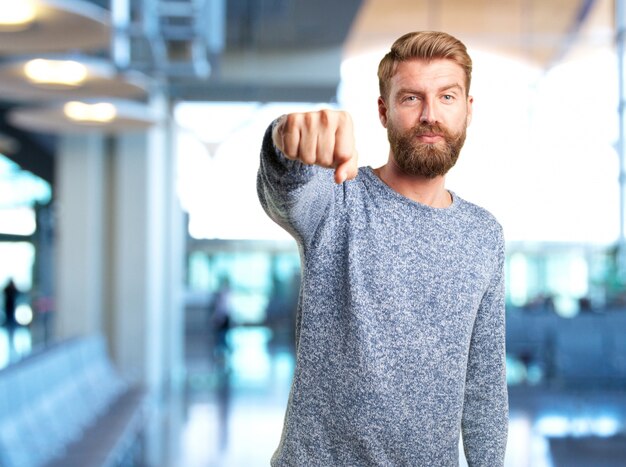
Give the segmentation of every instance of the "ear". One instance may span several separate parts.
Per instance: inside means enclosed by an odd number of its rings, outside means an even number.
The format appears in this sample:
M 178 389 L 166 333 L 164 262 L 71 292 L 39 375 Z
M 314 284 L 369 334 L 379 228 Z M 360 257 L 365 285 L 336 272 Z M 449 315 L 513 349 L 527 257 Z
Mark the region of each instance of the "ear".
M 378 109 L 379 119 L 383 127 L 387 128 L 387 119 L 388 121 L 387 112 L 387 108 L 385 103 L 382 97 L 378 97 Z
M 473 110 L 473 98 L 472 96 L 468 96 L 467 101 L 467 117 L 466 126 L 469 126 L 472 120 Z

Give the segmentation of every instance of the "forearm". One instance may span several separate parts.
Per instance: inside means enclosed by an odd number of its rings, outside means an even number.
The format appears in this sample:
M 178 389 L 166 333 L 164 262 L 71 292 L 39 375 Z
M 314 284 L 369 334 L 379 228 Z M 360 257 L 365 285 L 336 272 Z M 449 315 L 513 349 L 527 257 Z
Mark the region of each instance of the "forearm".
M 333 188 L 332 171 L 315 166 L 307 165 L 295 160 L 287 159 L 275 146 L 272 137 L 272 131 L 276 123 L 275 121 L 267 130 L 264 136 L 261 151 L 260 165 L 257 177 L 257 193 L 262 206 L 268 215 L 276 222 L 295 236 L 304 237 L 315 227 L 324 214 L 332 196 Z
M 499 256 L 499 266 L 487 292 L 484 297 L 477 314 L 471 341 L 468 360 L 462 428 L 464 447 L 467 460 L 470 467 L 503 467 L 508 433 L 508 396 L 506 378 L 504 281 L 503 267 L 504 252 L 502 247 Z
M 491 383 L 483 388 L 470 388 L 467 394 L 462 426 L 463 441 L 466 458 L 469 467 L 503 467 L 508 433 L 508 398 L 505 377 L 500 381 Z

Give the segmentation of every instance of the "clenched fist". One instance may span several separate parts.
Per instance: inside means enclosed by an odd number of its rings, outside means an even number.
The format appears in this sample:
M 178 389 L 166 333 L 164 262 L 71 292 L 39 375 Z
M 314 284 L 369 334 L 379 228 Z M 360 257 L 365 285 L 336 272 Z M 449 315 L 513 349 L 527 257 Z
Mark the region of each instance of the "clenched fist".
M 353 125 L 351 116 L 346 111 L 321 110 L 304 113 L 294 113 L 283 116 L 275 127 L 272 135 L 274 144 L 286 157 L 292 160 L 297 160 L 305 164 L 335 169 L 335 182 L 339 184 L 356 177 L 358 169 L 354 137 Z

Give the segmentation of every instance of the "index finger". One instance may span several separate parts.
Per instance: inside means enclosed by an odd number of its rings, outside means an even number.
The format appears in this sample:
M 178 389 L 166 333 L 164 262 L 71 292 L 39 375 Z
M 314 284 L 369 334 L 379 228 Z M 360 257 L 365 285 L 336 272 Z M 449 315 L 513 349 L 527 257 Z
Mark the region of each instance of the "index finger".
M 358 157 L 356 151 L 355 151 L 350 159 L 336 166 L 334 179 L 337 184 L 341 184 L 345 181 L 354 179 L 358 173 L 358 162 L 357 164 Z
M 350 117 L 346 115 L 342 122 L 338 125 L 335 134 L 335 140 L 333 158 L 334 166 L 336 167 L 348 161 L 353 157 L 355 145 L 354 139 L 353 126 Z

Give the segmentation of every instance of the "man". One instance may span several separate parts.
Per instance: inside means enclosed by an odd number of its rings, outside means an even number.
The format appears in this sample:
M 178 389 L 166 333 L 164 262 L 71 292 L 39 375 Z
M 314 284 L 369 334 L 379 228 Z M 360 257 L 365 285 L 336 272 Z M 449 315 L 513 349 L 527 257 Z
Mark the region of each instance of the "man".
M 8 284 L 3 288 L 4 298 L 4 303 L 5 323 L 11 335 L 16 325 L 15 313 L 16 311 L 17 299 L 19 294 L 19 290 L 17 288 L 13 279 L 9 279 Z
M 502 467 L 507 437 L 508 405 L 505 371 L 504 324 L 504 243 L 501 227 L 489 213 L 445 189 L 445 176 L 459 155 L 472 114 L 473 98 L 469 96 L 472 64 L 463 44 L 444 32 L 416 32 L 400 37 L 379 64 L 380 93 L 378 111 L 381 123 L 387 128 L 390 147 L 388 162 L 380 168 L 358 167 L 351 120 L 347 113 L 329 110 L 283 116 L 268 129 L 263 143 L 258 180 L 259 199 L 269 215 L 295 237 L 301 251 L 303 275 L 296 325 L 296 366 L 281 442 L 272 459 L 272 466 L 458 466 L 460 434 L 469 466 Z

